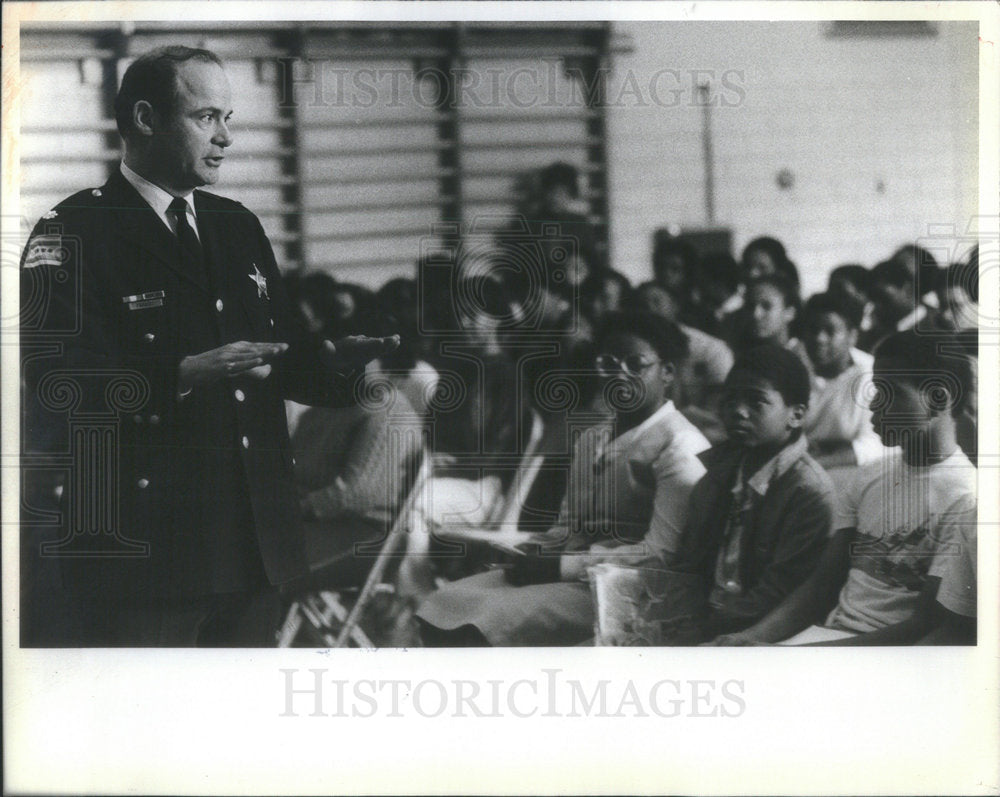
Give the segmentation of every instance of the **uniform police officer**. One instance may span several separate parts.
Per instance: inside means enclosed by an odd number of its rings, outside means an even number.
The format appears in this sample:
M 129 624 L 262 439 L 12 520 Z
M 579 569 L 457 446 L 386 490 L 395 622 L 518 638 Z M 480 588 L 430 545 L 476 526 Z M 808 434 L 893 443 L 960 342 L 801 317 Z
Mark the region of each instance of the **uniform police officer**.
M 210 51 L 173 46 L 141 55 L 125 72 L 115 105 L 117 126 L 125 142 L 124 161 L 104 186 L 72 195 L 43 217 L 27 245 L 22 262 L 22 284 L 45 285 L 40 318 L 33 331 L 59 343 L 57 356 L 36 358 L 26 370 L 27 402 L 48 401 L 46 410 L 29 415 L 28 437 L 54 442 L 51 425 L 60 420 L 50 395 L 59 379 L 77 384 L 76 418 L 104 417 L 110 404 L 116 420 L 110 454 L 78 460 L 63 492 L 64 540 L 49 551 L 57 558 L 80 634 L 62 642 L 89 645 L 270 645 L 281 610 L 276 588 L 306 573 L 283 400 L 330 405 L 349 403 L 354 393 L 352 374 L 399 342 L 394 339 L 355 338 L 314 344 L 296 339 L 289 305 L 270 244 L 256 216 L 239 203 L 196 189 L 216 182 L 230 144 L 231 90 L 220 60 Z M 39 275 L 68 267 L 72 278 L 40 280 Z M 85 434 L 61 441 L 70 448 L 87 441 Z

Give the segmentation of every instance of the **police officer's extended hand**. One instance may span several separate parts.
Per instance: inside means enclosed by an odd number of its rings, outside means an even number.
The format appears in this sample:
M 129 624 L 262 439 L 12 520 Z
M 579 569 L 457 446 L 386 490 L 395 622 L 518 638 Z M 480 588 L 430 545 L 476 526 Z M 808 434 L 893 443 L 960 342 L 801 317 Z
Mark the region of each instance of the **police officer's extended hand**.
M 383 356 L 395 350 L 400 345 L 400 337 L 396 335 L 385 337 L 370 337 L 361 335 L 342 338 L 334 342 L 326 339 L 323 344 L 323 352 L 328 364 L 335 369 L 349 369 L 360 368 L 370 361 Z
M 184 358 L 179 365 L 178 389 L 182 393 L 196 386 L 208 384 L 227 378 L 241 375 L 257 378 L 266 378 L 271 372 L 270 362 L 285 352 L 289 348 L 287 343 L 274 343 L 239 341 Z

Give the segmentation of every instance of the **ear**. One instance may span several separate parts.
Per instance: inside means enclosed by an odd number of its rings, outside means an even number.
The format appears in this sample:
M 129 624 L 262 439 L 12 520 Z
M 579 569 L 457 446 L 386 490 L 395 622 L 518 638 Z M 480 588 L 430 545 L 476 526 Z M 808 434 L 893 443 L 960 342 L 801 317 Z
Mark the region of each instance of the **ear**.
M 150 103 L 144 100 L 139 100 L 133 105 L 132 112 L 132 117 L 133 127 L 139 135 L 150 137 L 154 134 L 154 117 L 155 113 Z
M 791 306 L 787 306 L 783 312 L 783 317 L 786 325 L 791 325 L 795 319 L 796 315 L 796 311 L 795 307 Z
M 663 386 L 666 397 L 671 398 L 672 396 L 676 373 L 676 369 L 673 363 L 664 361 L 661 365 L 661 375 L 660 380 Z
M 801 428 L 803 424 L 807 408 L 805 404 L 793 404 L 789 406 L 788 428 L 793 429 Z
M 921 389 L 922 397 L 923 402 L 928 408 L 933 415 L 937 416 L 945 413 L 950 414 L 952 409 L 957 400 L 950 390 L 942 388 L 941 384 L 933 383 L 925 385 Z

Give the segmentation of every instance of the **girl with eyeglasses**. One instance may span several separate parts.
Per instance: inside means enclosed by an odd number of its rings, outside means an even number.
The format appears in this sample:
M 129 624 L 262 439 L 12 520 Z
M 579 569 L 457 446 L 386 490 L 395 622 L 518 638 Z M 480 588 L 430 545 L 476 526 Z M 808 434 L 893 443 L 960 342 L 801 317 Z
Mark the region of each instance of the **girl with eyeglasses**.
M 661 566 L 675 551 L 686 516 L 689 492 L 705 471 L 697 455 L 708 448 L 707 440 L 674 406 L 670 398 L 675 372 L 686 355 L 686 338 L 672 322 L 649 313 L 623 314 L 608 314 L 596 338 L 593 371 L 600 384 L 599 403 L 605 419 L 577 432 L 567 491 L 555 526 L 517 547 L 503 566 L 446 585 L 425 599 L 418 612 L 424 644 L 447 646 L 476 645 L 576 645 L 593 636 L 594 619 L 587 569 L 604 562 L 633 566 Z

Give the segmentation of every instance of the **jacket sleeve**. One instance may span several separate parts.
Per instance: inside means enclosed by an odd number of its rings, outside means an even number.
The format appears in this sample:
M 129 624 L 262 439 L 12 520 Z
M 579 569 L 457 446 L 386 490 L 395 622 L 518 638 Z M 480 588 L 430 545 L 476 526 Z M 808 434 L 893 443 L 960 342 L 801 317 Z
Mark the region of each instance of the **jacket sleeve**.
M 830 533 L 832 522 L 832 492 L 824 485 L 799 485 L 794 490 L 781 514 L 773 550 L 755 585 L 727 602 L 723 607 L 714 611 L 710 621 L 714 633 L 718 634 L 748 627 L 768 613 L 810 575 L 817 564 Z
M 684 455 L 685 441 L 676 441 L 674 445 L 666 446 L 651 463 L 629 461 L 630 471 L 637 482 L 649 481 L 653 483 L 652 511 L 649 527 L 641 540 L 632 544 L 599 543 L 590 549 L 594 564 L 604 561 L 626 566 L 660 566 L 674 556 L 679 547 L 684 527 L 687 521 L 692 490 L 706 470 L 696 457 Z
M 277 361 L 275 377 L 280 381 L 283 396 L 297 403 L 314 406 L 345 407 L 357 403 L 357 391 L 361 389 L 364 369 L 334 369 L 324 360 L 321 339 L 309 335 L 295 320 L 295 312 L 288 295 L 270 243 L 258 218 L 247 210 L 246 216 L 252 225 L 251 233 L 257 240 L 256 250 L 261 254 L 263 272 L 266 277 L 275 332 L 275 339 L 289 344 L 289 350 Z
M 682 572 L 696 574 L 705 574 L 708 568 L 706 560 L 710 553 L 717 550 L 718 536 L 712 526 L 712 519 L 720 501 L 710 476 L 706 473 L 693 488 L 689 496 L 686 520 L 675 551 L 666 557 L 665 563 L 670 569 Z

